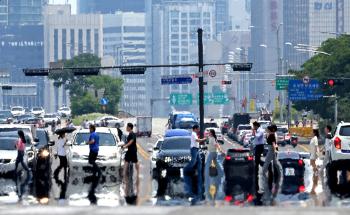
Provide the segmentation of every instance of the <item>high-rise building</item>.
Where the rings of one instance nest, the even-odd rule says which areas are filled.
[[[70,59],[73,57],[83,53],[91,53],[99,57],[103,57],[103,19],[102,15],[95,14],[88,14],[72,15],[70,5],[48,5],[45,9],[44,16],[45,20],[44,25],[44,63],[45,67],[49,67],[51,63],[57,62],[61,60]],[[61,105],[69,105],[69,98],[66,91],[62,87],[58,88],[54,87],[52,81],[45,81],[45,107],[49,112],[56,111]]]
[[[47,4],[48,0],[30,0],[32,1],[26,0],[0,0],[0,25],[33,25],[37,24],[42,23],[42,12],[43,6]]]
[[[252,0],[229,0],[229,6],[228,4],[229,10],[229,22],[230,24],[229,29],[232,30],[246,30],[249,28],[251,20],[251,15],[250,1]]]
[[[77,0],[77,12],[80,14],[95,13],[108,14],[112,14],[116,12],[116,11],[131,12],[131,11],[136,12],[144,12],[145,10],[145,0],[134,0],[130,1],[122,0]]]
[[[275,78],[275,74],[282,73],[281,63],[280,65],[283,49],[282,40],[283,32],[282,19],[283,21],[282,13],[283,9],[282,6],[283,2],[278,0],[251,0],[251,32],[252,36],[251,47],[249,53],[249,61],[254,63],[253,66],[252,73],[257,74],[253,76],[257,79],[261,79],[262,81],[254,83],[258,86],[253,86],[249,89],[256,89],[256,94],[254,93],[258,103],[262,103],[271,109],[275,98],[277,97],[275,87],[272,82]]]
[[[11,106],[18,105],[29,108],[36,106],[44,106],[44,79],[41,77],[25,77],[22,70],[25,68],[39,68],[43,67],[44,57],[43,25],[20,25],[18,26],[0,26],[0,67],[1,79],[3,74],[7,74],[8,78],[7,83],[14,87],[12,90],[5,93],[4,90],[1,100],[0,108],[8,108]]]
[[[198,40],[198,36],[197,32],[198,28],[203,28],[203,41],[213,39],[216,33],[215,26],[215,1],[211,0],[200,0],[196,1],[188,0],[176,0],[172,1],[166,0],[161,0],[153,1],[149,0],[146,4],[147,9],[146,13],[147,39],[146,43],[147,64],[181,64],[194,63],[198,62],[197,46]],[[191,93],[195,99],[198,92],[198,88],[196,79],[193,80],[192,84],[174,85],[161,85],[161,75],[172,75],[193,74],[197,72],[195,68],[185,67],[178,67],[176,68],[163,68],[151,69],[152,91],[151,103],[153,107],[151,113],[158,116],[167,116],[169,112],[173,108],[180,110],[189,110],[194,112],[198,112],[197,105],[181,106],[170,107],[169,102],[169,97],[171,93]]]
[[[229,14],[229,0],[216,0],[215,5],[216,3],[216,34],[218,35],[225,31],[229,30],[230,25]]]
[[[105,57],[112,56],[116,65],[146,65],[145,40],[145,13],[125,12],[120,12],[120,11],[115,14],[109,14],[103,15],[104,20],[103,25],[104,55]],[[149,107],[150,101],[149,94],[146,89],[147,79],[147,73],[143,75],[123,75],[124,82],[122,99],[120,105],[121,109],[133,115],[144,115],[149,114]]]

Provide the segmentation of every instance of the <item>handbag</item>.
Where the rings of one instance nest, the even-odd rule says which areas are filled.
[[[210,177],[214,177],[218,176],[218,171],[215,163],[213,159],[209,168],[209,175]]]

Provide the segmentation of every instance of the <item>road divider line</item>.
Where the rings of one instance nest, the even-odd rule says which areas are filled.
[[[150,159],[150,155],[140,146],[141,145],[137,143],[137,146],[138,152],[145,160],[149,160]]]
[[[304,152],[310,152],[308,148],[300,144],[297,145],[299,146],[304,150],[306,151]]]

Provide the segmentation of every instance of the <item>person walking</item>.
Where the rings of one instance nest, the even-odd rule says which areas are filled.
[[[127,138],[127,142],[123,147],[125,150],[127,147],[127,151],[125,155],[124,162],[125,160],[124,167],[124,172],[123,172],[125,188],[125,193],[128,194],[129,186],[134,184],[132,183],[134,182],[129,182],[128,179],[130,177],[125,177],[128,173],[128,168],[130,163],[134,164],[136,168],[136,197],[139,193],[139,178],[140,170],[137,153],[137,148],[136,135],[133,130],[134,126],[132,123],[128,123],[127,126],[127,131],[129,134]]]
[[[252,145],[254,153],[255,161],[255,187],[256,195],[259,191],[259,167],[261,164],[261,157],[264,151],[264,142],[265,144],[264,137],[264,129],[260,127],[262,126],[256,120],[253,124],[253,129],[252,136],[254,137],[253,141],[253,145]]]
[[[90,150],[88,160],[90,165],[91,164],[93,167],[93,175],[94,177],[97,173],[100,178],[101,174],[101,170],[96,163],[97,155],[98,157],[99,147],[99,136],[96,132],[96,128],[95,125],[90,125],[89,127],[90,133],[89,140],[87,143],[89,146]]]
[[[59,165],[54,172],[54,178],[58,181],[60,171],[63,167],[64,173],[64,178],[66,181],[67,177],[68,162],[67,160],[65,147],[67,142],[67,140],[65,136],[65,133],[60,133],[58,138],[57,145],[57,153],[60,163]]]
[[[202,164],[199,153],[199,143],[203,142],[207,140],[206,138],[200,139],[199,139],[197,134],[198,134],[200,130],[198,125],[194,125],[192,128],[191,141],[191,150],[190,148],[191,159],[189,163],[184,167],[183,172],[184,172],[185,190],[187,196],[194,198],[195,196],[192,189],[192,175],[195,170],[197,170],[198,175],[197,184],[198,189],[197,190],[197,197],[199,200],[202,198],[203,188],[202,168]],[[197,166],[197,169],[194,168]]]
[[[210,188],[210,181],[212,177],[213,179],[211,180],[215,180],[216,191],[218,188],[220,184],[220,178],[223,174],[223,171],[220,164],[217,162],[218,152],[220,152],[224,155],[224,152],[220,146],[217,141],[217,137],[214,129],[210,129],[209,132],[209,138],[208,153],[205,165],[205,189],[206,199],[211,199]],[[217,171],[217,174],[213,176],[210,175],[210,168],[211,166],[215,167]]]
[[[311,194],[316,194],[315,190],[317,186],[318,180],[318,171],[316,163],[318,156],[319,149],[318,148],[318,140],[320,136],[319,134],[319,130],[317,129],[313,129],[313,135],[314,135],[310,142],[310,163],[313,170],[313,184],[311,192]]]
[[[24,161],[25,149],[26,141],[24,133],[22,130],[18,130],[18,138],[19,136],[17,143],[16,141],[17,156],[15,164],[15,175],[17,179],[17,171],[19,163],[21,163],[22,167],[26,170],[28,175],[31,177],[30,171],[27,165]]]
[[[263,200],[268,203],[271,198],[270,186],[269,185],[268,176],[269,168],[271,164],[275,167],[277,165],[276,153],[277,143],[275,132],[277,131],[277,126],[275,125],[271,125],[266,129],[268,130],[267,139],[267,148],[268,150],[266,155],[264,164],[263,166],[262,175],[264,190]],[[271,169],[275,170],[275,168]]]

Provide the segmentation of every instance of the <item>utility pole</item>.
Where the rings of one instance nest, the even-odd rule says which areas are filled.
[[[204,92],[203,67],[204,69],[203,60],[203,40],[202,42],[203,31],[200,27],[197,32],[198,32],[198,56],[199,64],[198,62],[199,74],[199,83],[198,81],[199,87],[199,106],[200,124],[200,137],[203,138],[204,136]]]
[[[277,60],[278,64],[278,74],[280,75],[282,74],[281,69],[281,57],[280,42],[279,35],[280,27],[284,24],[280,23],[277,28],[277,52],[278,62]],[[283,94],[281,90],[279,94],[280,110],[280,122],[284,121],[283,120]]]
[[[338,99],[336,94],[334,95],[335,101],[335,113],[334,117],[335,125],[339,124],[338,123]]]

